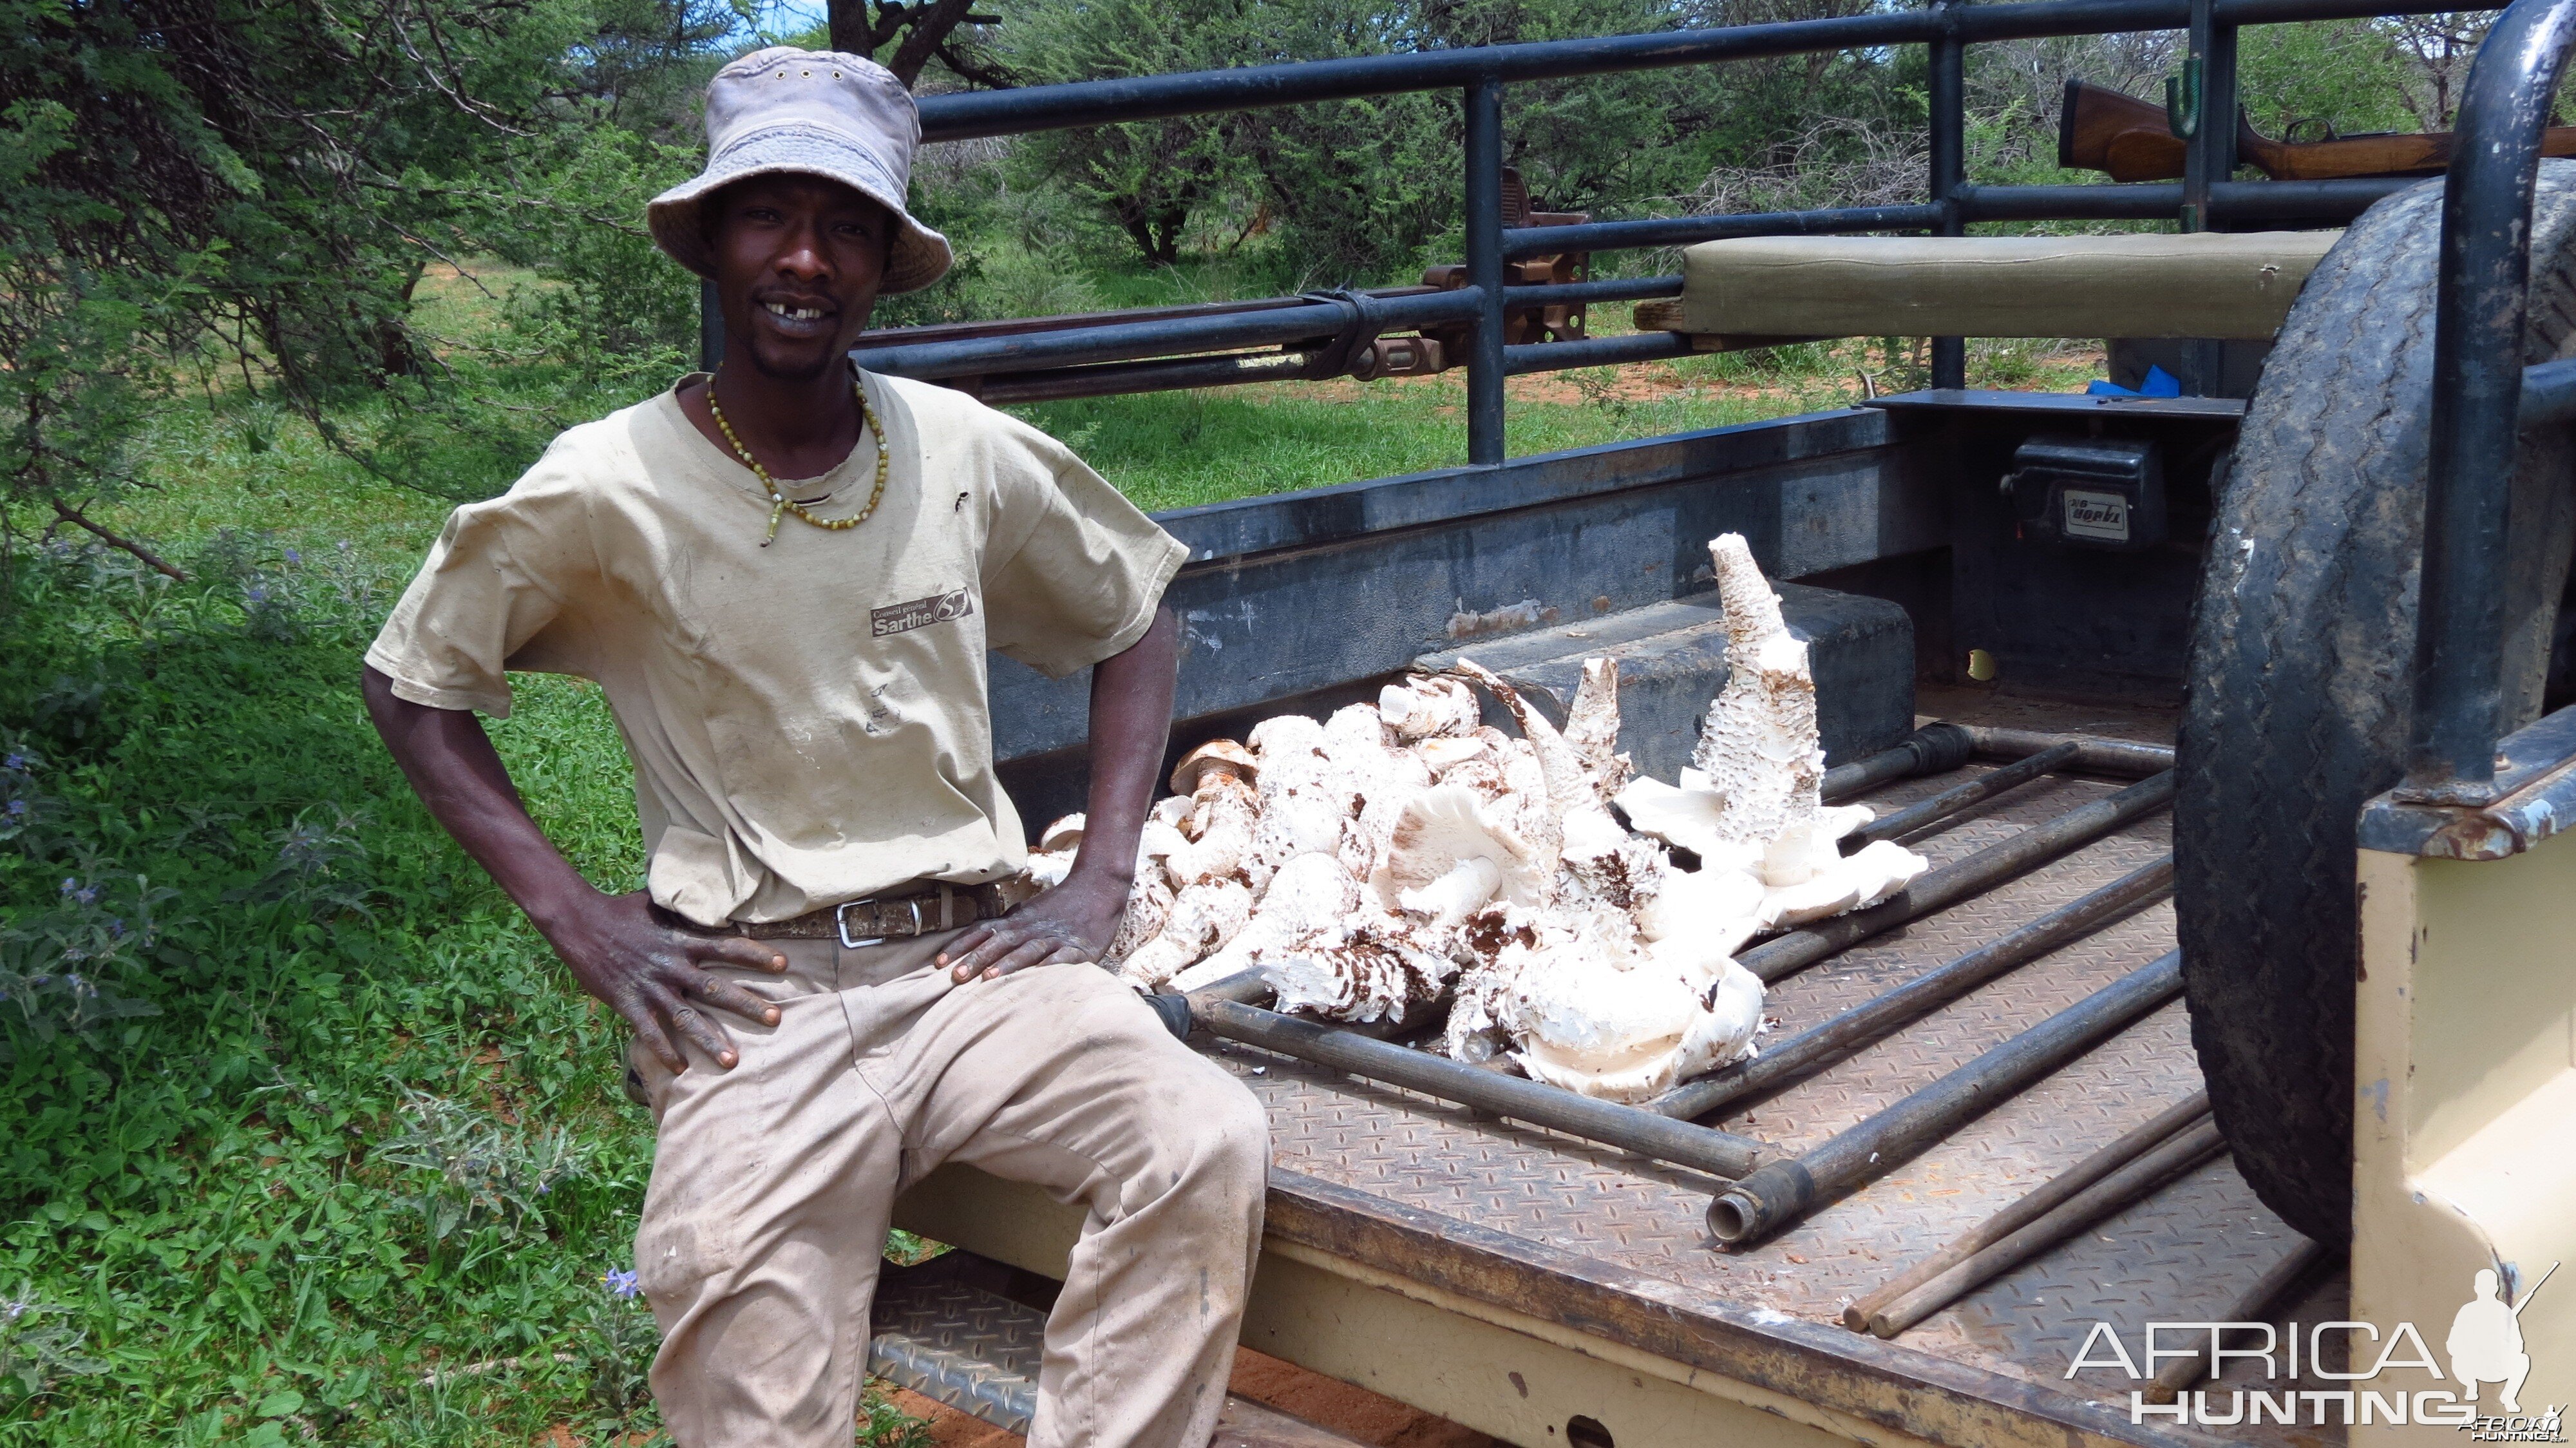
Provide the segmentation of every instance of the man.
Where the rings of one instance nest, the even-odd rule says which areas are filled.
[[[665,1336],[650,1379],[670,1428],[686,1447],[850,1444],[880,1255],[894,1195],[944,1161],[1038,1184],[1089,1214],[1047,1331],[1034,1444],[1204,1445],[1220,1408],[1258,1232],[1266,1148],[1261,1111],[1232,1077],[1183,1048],[1096,960],[1118,924],[1169,725],[1177,628],[1158,600],[1185,552],[1058,443],[951,390],[856,373],[846,359],[877,295],[930,285],[950,264],[948,244],[904,209],[918,114],[899,82],[864,58],[777,48],[725,66],[708,90],[709,166],[649,208],[656,242],[718,287],[727,339],[719,371],[564,435],[504,497],[458,509],[367,656],[366,697],[378,728],[424,802],[535,922],[582,986],[625,1016],[659,1134],[637,1242],[637,1272]],[[506,668],[579,674],[603,686],[634,764],[649,888],[613,897],[590,887],[534,826],[473,711],[507,714]],[[984,678],[988,646],[1058,675],[1092,667],[1090,826],[1069,877],[1006,914],[999,889],[1024,862],[1023,827],[993,775]]]
[[[2500,1404],[2507,1414],[2520,1414],[2518,1395],[2532,1368],[2518,1323],[2520,1306],[2529,1303],[2529,1293],[2524,1294],[2524,1304],[2508,1305],[2502,1300],[2499,1274],[2483,1267],[2473,1274],[2473,1298],[2458,1310],[2445,1343],[2455,1376],[2463,1383],[2467,1402],[2478,1402],[2481,1382],[2501,1383]]]

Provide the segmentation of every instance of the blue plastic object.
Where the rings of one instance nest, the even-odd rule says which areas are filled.
[[[2094,380],[2087,385],[2086,396],[2128,396],[2158,398],[2178,397],[2182,395],[2181,385],[2178,379],[2160,367],[2151,365],[2139,388],[2131,389],[2106,380]]]

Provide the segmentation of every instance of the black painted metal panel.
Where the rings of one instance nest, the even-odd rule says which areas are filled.
[[[1945,499],[1899,450],[1887,445],[1887,414],[1850,410],[1522,460],[1495,469],[1458,469],[1176,512],[1160,518],[1194,553],[1166,597],[1185,625],[1177,715],[1186,739],[1190,721],[1303,696],[1349,697],[1350,685],[1399,672],[1424,653],[1668,601],[1710,587],[1706,542],[1723,531],[1741,532],[1774,577],[1791,578],[1941,546],[1949,538]],[[1088,675],[1052,680],[997,657],[991,675],[996,753],[1024,814],[1037,821],[1080,805]]]

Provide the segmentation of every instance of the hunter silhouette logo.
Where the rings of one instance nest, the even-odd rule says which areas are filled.
[[[2477,1403],[2482,1382],[2500,1382],[2499,1404],[2507,1413],[2520,1413],[2518,1394],[2532,1368],[2519,1325],[2519,1315],[2556,1270],[2555,1263],[2511,1306],[2503,1302],[2499,1275],[2491,1269],[2481,1269],[2473,1275],[2473,1298],[2456,1313],[2445,1345],[2455,1377],[2462,1383],[2467,1402]]]
[[[2280,1326],[2269,1322],[2151,1322],[2144,1325],[2140,1353],[2133,1355],[2112,1323],[2095,1321],[2064,1375],[2108,1368],[2138,1383],[2165,1376],[2167,1361],[2199,1359],[2210,1386],[2165,1393],[2166,1401],[2150,1401],[2144,1388],[2130,1391],[2131,1422],[2167,1416],[2180,1425],[2227,1426],[2272,1423],[2321,1427],[2418,1424],[2456,1428],[2478,1443],[2567,1442],[2562,1404],[2526,1412],[2518,1399],[2533,1368],[2518,1319],[2555,1271],[2555,1263],[2508,1304],[2500,1271],[2475,1271],[2471,1299],[2456,1312],[2439,1356],[2413,1322],[2382,1325],[2350,1320]],[[2221,1387],[2230,1360],[2260,1364],[2259,1383]],[[2500,1385],[2494,1413],[2483,1412],[2479,1392],[2486,1383]],[[2331,1353],[2329,1338],[2341,1335],[2345,1352]],[[2323,1381],[2324,1387],[2298,1386],[2304,1377]],[[2328,1365],[2348,1353],[2345,1367]]]

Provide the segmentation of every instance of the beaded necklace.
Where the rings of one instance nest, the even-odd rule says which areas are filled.
[[[830,531],[842,531],[863,523],[873,512],[882,498],[888,476],[890,456],[883,432],[866,399],[863,386],[853,377],[853,390],[866,430],[875,439],[877,453],[873,491],[865,507],[852,517],[837,519],[821,518],[784,494],[771,474],[741,442],[716,401],[716,378],[711,377],[705,393],[709,408],[721,431],[745,465],[758,477],[772,501],[766,534],[760,546],[765,548],[775,541],[782,515],[790,512],[809,524]]]

